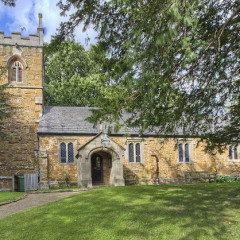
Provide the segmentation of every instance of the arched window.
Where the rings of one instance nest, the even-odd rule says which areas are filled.
[[[136,162],[141,162],[140,151],[140,143],[138,143],[135,145],[136,149]]]
[[[183,147],[181,143],[178,145],[178,152],[179,158],[179,162],[183,162]]]
[[[193,162],[192,149],[191,151],[192,147],[192,146],[191,142],[185,143],[183,142],[185,141],[180,142],[179,144],[178,142],[178,162],[181,163],[189,163]]]
[[[74,154],[73,147],[73,143],[68,143],[68,161],[69,163],[73,163],[74,161]]]
[[[59,142],[59,163],[69,164],[73,164],[75,160],[75,150],[74,150],[76,146],[76,141],[74,140],[67,140],[61,139]]]
[[[129,162],[134,162],[134,152],[133,143],[130,143],[129,146]]]
[[[13,57],[9,62],[8,64],[9,68],[8,73],[8,81],[14,83],[22,83],[24,79],[24,75],[23,77],[25,71],[24,70],[24,65],[22,61],[17,57]]]
[[[66,163],[66,144],[65,143],[61,143],[61,163]]]
[[[128,145],[128,157],[129,163],[143,163],[143,146],[139,139],[133,140],[135,139],[131,140],[133,139],[129,140]]]
[[[230,145],[228,149],[229,151],[229,160],[239,160],[238,157],[238,148],[239,147],[235,146]]]
[[[189,147],[188,143],[186,144],[185,145],[185,162],[189,162]]]

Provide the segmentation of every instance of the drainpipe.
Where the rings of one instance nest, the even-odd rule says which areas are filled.
[[[150,154],[156,158],[156,182],[158,186],[159,184],[159,172],[160,174],[159,169],[159,163],[158,165],[159,161],[159,160],[155,152],[153,152]]]
[[[157,156],[155,155],[156,160],[157,172],[156,170],[157,179],[157,183],[159,186],[159,166],[158,162],[159,164],[159,160]]]

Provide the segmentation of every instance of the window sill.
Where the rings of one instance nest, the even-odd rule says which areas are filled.
[[[139,165],[140,164],[144,164],[144,162],[127,162],[127,164],[134,164]]]
[[[240,159],[232,160],[229,159],[229,162],[240,162]]]
[[[180,165],[181,164],[194,164],[194,162],[180,162],[176,163]]]

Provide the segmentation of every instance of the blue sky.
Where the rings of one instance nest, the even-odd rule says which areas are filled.
[[[44,42],[49,42],[51,38],[51,35],[54,35],[61,21],[67,20],[67,17],[60,17],[60,9],[56,5],[59,0],[17,0],[15,8],[5,6],[0,0],[0,31],[4,31],[4,34],[7,36],[11,35],[11,32],[20,32],[20,28],[19,25],[26,28],[26,31],[22,31],[22,36],[29,36],[29,34],[36,34],[38,25],[38,13],[43,13],[43,26],[45,30],[44,37]],[[81,42],[86,48],[90,47],[85,45],[85,39],[88,35],[91,39],[90,43],[95,43],[94,37],[96,36],[96,33],[91,29],[84,33],[81,30],[80,26],[75,33],[76,37],[76,41]]]

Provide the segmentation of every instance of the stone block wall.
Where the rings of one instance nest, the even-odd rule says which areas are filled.
[[[10,102],[15,108],[10,118],[4,119],[3,123],[4,127],[4,132],[10,136],[9,140],[0,143],[0,176],[5,176],[22,175],[25,173],[38,173],[38,141],[37,136],[39,120],[42,115],[43,93],[43,65],[42,46],[39,45],[39,36],[35,35],[28,38],[23,38],[18,34],[14,34],[9,37],[4,36],[3,32],[0,32],[0,66],[6,66],[14,55],[25,63],[22,83],[10,83],[6,91],[11,94]],[[8,73],[6,73],[4,77],[0,80],[0,84],[8,83]]]
[[[46,186],[55,187],[59,186],[58,182],[64,182],[65,175],[69,173],[71,183],[77,183],[78,179],[77,165],[78,161],[76,158],[74,159],[74,163],[63,163],[65,164],[59,162],[59,140],[68,140],[66,141],[72,140],[76,141],[74,152],[75,156],[77,155],[77,149],[81,146],[88,142],[93,137],[85,137],[81,138],[77,137],[61,136],[41,136],[39,140],[40,152],[39,156],[40,172],[41,184],[42,184],[41,188],[46,188]]]
[[[14,178],[11,176],[0,176],[0,192],[3,191],[12,191],[13,189],[13,184]]]
[[[192,159],[192,163],[179,163],[178,158],[178,152],[177,143],[183,139],[171,138],[160,138],[148,137],[143,139],[139,138],[113,137],[109,138],[119,144],[126,149],[125,153],[123,156],[123,171],[126,184],[156,184],[158,177],[161,183],[161,180],[182,179],[184,171],[207,171],[222,175],[240,176],[240,161],[230,161],[227,150],[221,154],[217,153],[213,155],[205,152],[204,145],[203,143],[198,143],[198,139],[188,139],[191,149]],[[63,164],[59,163],[59,154],[58,143],[59,139],[71,139],[77,141],[75,152],[77,154],[77,149],[85,144],[95,136],[70,136],[66,137],[60,136],[40,136],[40,150],[44,148],[46,160],[44,168],[45,170],[41,172],[42,176],[45,176],[45,181],[52,185],[57,185],[58,181],[64,178],[64,174],[69,173],[71,181],[76,182],[78,178],[78,167],[79,161],[76,157],[74,164]],[[127,144],[131,139],[143,141],[143,158],[141,163],[129,163],[127,151],[128,146]],[[108,184],[108,170],[107,161],[105,161],[103,166],[104,172],[104,184]],[[43,158],[40,158],[40,166],[43,161]]]

